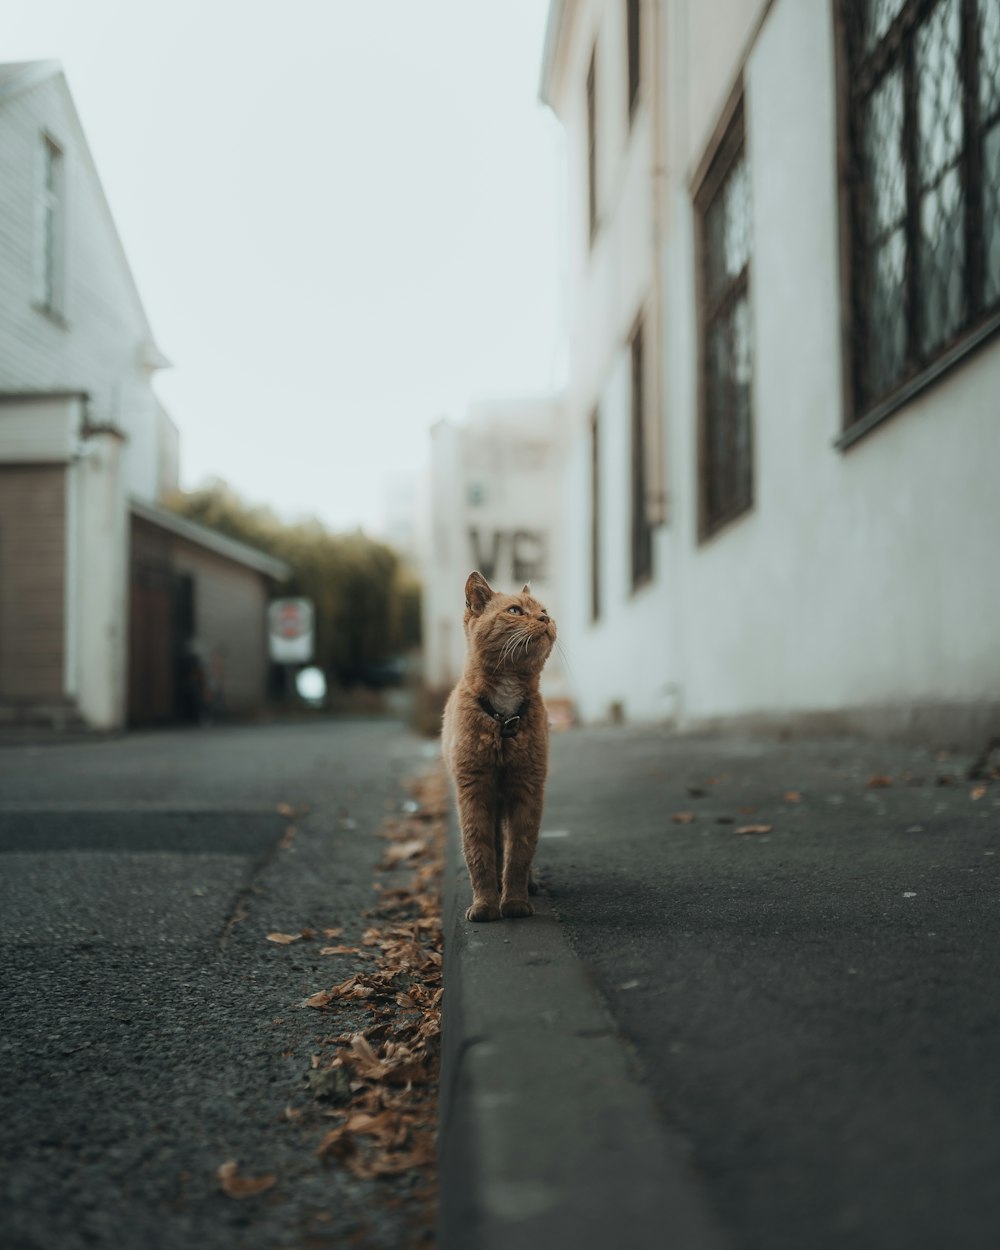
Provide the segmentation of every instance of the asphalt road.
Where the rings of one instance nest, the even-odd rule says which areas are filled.
[[[1000,951],[1000,782],[976,798],[963,773],[969,762],[918,750],[851,743],[766,744],[752,741],[674,738],[656,731],[598,730],[557,735],[538,863],[572,947],[588,967],[644,1077],[663,1121],[690,1143],[695,1182],[734,1250],[993,1250],[1000,1242]],[[771,825],[770,832],[737,832],[747,825]]]
[[[410,1181],[360,1182],[314,1156],[324,1114],[306,1091],[306,1075],[320,1035],[358,1026],[350,1011],[321,1017],[298,1006],[304,997],[357,970],[349,960],[319,959],[316,942],[282,946],[265,941],[267,932],[345,926],[343,943],[357,943],[373,899],[371,875],[384,845],[371,835],[401,798],[400,780],[420,767],[422,746],[386,722],[330,723],[141,734],[105,741],[0,749],[0,1000],[4,1005],[0,1049],[0,1243],[8,1250],[189,1247],[403,1246],[410,1233],[393,1201]],[[278,1174],[278,1183],[265,1194],[238,1202],[221,1194],[214,1174],[226,1160],[237,1160],[240,1175]],[[278,812],[279,803],[296,808],[294,819]],[[283,1112],[289,1104],[303,1114],[290,1121]]]

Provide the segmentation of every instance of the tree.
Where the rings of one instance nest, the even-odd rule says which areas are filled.
[[[332,533],[317,519],[288,524],[267,507],[247,503],[223,481],[217,479],[196,491],[177,494],[166,502],[171,509],[188,518],[285,560],[293,570],[282,594],[307,597],[314,602],[316,617],[316,664],[345,688],[363,682],[377,664],[416,648],[420,643],[420,586],[410,573],[404,569],[395,551],[358,530],[347,534]]]

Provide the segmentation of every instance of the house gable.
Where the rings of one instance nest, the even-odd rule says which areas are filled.
[[[157,348],[90,152],[64,73],[56,61],[0,66],[0,326],[0,392],[83,391],[89,396],[89,418],[94,424],[119,426],[127,436],[125,470],[129,492],[151,500],[157,498],[159,407],[150,385],[152,372],[168,363]],[[58,255],[60,296],[57,307],[47,306],[39,273],[45,265],[45,192],[46,162],[54,159],[59,163],[59,185],[54,191],[60,236]]]

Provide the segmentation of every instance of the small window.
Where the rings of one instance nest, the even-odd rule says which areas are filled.
[[[752,323],[750,299],[750,268],[752,244],[752,224],[749,173],[745,155],[743,101],[740,95],[696,197],[700,252],[700,345],[701,361],[700,482],[700,536],[704,538],[752,507]]]
[[[652,528],[649,521],[647,502],[646,447],[645,429],[646,425],[644,376],[643,326],[640,320],[633,333],[630,344],[631,401],[631,569],[633,589],[637,589],[649,581],[652,575]]]
[[[598,621],[601,613],[601,584],[600,571],[601,554],[600,531],[600,481],[599,416],[596,409],[591,416],[589,433],[590,437],[590,615],[592,621]]]
[[[846,304],[845,441],[864,432],[1000,325],[1000,2],[991,0],[838,0],[842,118],[842,236]]]
[[[45,312],[61,316],[64,312],[64,252],[65,234],[64,159],[62,150],[47,134],[41,137],[41,147],[36,208],[38,303]]]
[[[592,244],[597,232],[598,222],[597,187],[597,128],[596,105],[596,44],[591,55],[586,82],[587,135],[588,149],[587,160],[589,237]]]
[[[628,104],[630,121],[634,114],[639,95],[640,73],[640,0],[626,0],[627,52],[628,87]]]

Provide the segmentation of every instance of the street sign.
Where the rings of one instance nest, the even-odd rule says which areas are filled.
[[[273,600],[269,605],[268,616],[269,655],[272,662],[281,664],[309,663],[313,658],[314,646],[314,608],[311,600],[303,598],[285,598]]]

